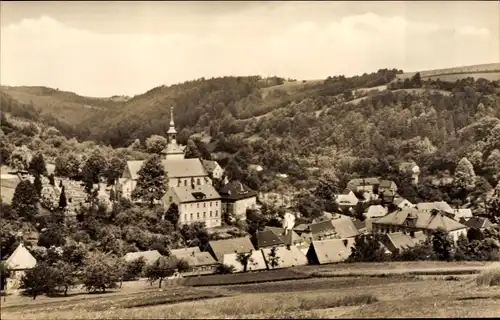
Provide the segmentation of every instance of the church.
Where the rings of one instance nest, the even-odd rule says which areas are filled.
[[[201,159],[195,158],[185,159],[184,148],[177,143],[176,138],[177,133],[174,122],[173,113],[173,109],[171,109],[170,124],[167,133],[167,145],[161,153],[163,166],[168,178],[168,189],[162,200],[165,210],[173,203],[177,203],[179,210],[179,224],[181,225],[196,222],[205,222],[206,228],[211,228],[221,226],[222,222],[221,211],[221,199],[219,194],[214,187]],[[138,177],[138,173],[142,165],[143,161],[128,161],[122,177],[119,182],[120,183],[123,196],[130,198],[132,191],[135,187]]]

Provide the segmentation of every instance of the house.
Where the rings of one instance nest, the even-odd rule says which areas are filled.
[[[177,204],[179,213],[179,225],[190,224],[196,222],[204,222],[207,228],[212,228],[222,226],[222,207],[220,195],[211,184],[196,185],[193,180],[190,186],[170,187],[165,194],[162,200],[165,208],[169,208],[172,203]]]
[[[351,253],[351,248],[346,247],[349,245],[348,240],[334,239],[327,240],[313,241],[310,246],[306,256],[308,260],[309,264],[326,264],[333,263],[342,262],[348,259]]]
[[[200,159],[195,158],[187,159],[184,158],[184,148],[177,144],[176,139],[177,134],[173,118],[173,111],[171,108],[170,126],[167,133],[167,139],[168,143],[166,147],[161,153],[164,157],[161,162],[166,174],[168,178],[168,187],[189,187],[194,181],[197,186],[205,184],[211,184],[211,180]],[[123,174],[119,182],[123,196],[130,197],[132,191],[134,190],[138,176],[138,173],[144,161],[127,161]]]
[[[385,191],[389,192],[389,194],[395,195],[398,189],[398,188],[395,182],[391,180],[380,180],[379,191],[380,192],[385,192]]]
[[[411,203],[411,202],[404,198],[400,197],[395,197],[393,203],[396,206],[400,209],[409,208],[411,208],[415,206],[415,205]]]
[[[131,252],[127,253],[124,257],[125,262],[130,262],[138,259],[142,257],[145,261],[147,265],[151,265],[157,261],[162,256],[159,252],[158,250],[148,250],[150,251],[135,252]]]
[[[410,236],[404,233],[400,232],[391,233],[385,234],[382,238],[382,242],[387,249],[392,253],[401,252],[407,249],[414,247],[415,243]]]
[[[393,212],[372,222],[372,233],[383,233],[402,232],[411,234],[417,231],[421,231],[428,236],[438,229],[442,229],[447,232],[456,241],[460,235],[467,235],[467,227],[437,211],[429,212],[411,208]]]
[[[212,178],[218,179],[222,179],[224,172],[223,168],[219,165],[217,161],[209,160],[202,160],[202,163],[205,170]]]
[[[248,167],[249,170],[253,170],[254,171],[259,172],[263,171],[263,167],[261,165],[255,164],[250,164]]]
[[[197,252],[193,251],[187,255],[181,255],[177,256],[178,259],[182,259],[189,263],[190,269],[189,271],[181,272],[182,276],[193,276],[211,274],[215,273],[219,264],[211,255],[209,252]]]
[[[7,281],[7,289],[18,289],[20,286],[21,279],[25,272],[25,271],[33,268],[36,266],[37,262],[36,258],[27,250],[23,243],[20,243],[18,246],[5,262],[6,266],[10,272],[10,277]]]
[[[454,219],[457,221],[461,221],[459,220],[463,219],[466,221],[473,217],[471,209],[454,209]]]
[[[240,253],[246,253],[255,249],[249,237],[241,237],[239,238],[228,239],[220,240],[210,241],[208,250],[217,261],[221,262],[225,254]]]
[[[268,230],[273,232],[274,233],[283,241],[284,245],[293,245],[299,247],[303,246],[307,244],[307,240],[292,229],[287,229],[283,228],[266,226],[264,230]]]
[[[438,201],[434,202],[426,202],[418,203],[415,207],[419,210],[425,212],[429,212],[429,213],[434,210],[436,210],[451,214],[455,213],[454,212],[454,211],[448,203],[444,201]]]
[[[425,242],[428,238],[427,235],[423,234],[425,233],[421,231],[416,231],[418,232],[414,232],[412,239],[413,240],[415,244],[421,244]]]
[[[366,192],[378,194],[379,191],[380,181],[378,178],[372,177],[374,178],[359,178],[350,180],[347,185],[347,189],[348,189],[354,192],[358,191],[361,192]]]
[[[255,209],[257,202],[257,197],[258,193],[247,186],[243,184],[239,181],[234,180],[222,186],[219,190],[219,193],[221,197],[222,207],[222,212],[238,218],[241,220],[246,220],[246,213],[247,209]]]
[[[194,254],[201,253],[201,249],[200,251],[199,247],[186,247],[188,248],[183,248],[170,250],[170,255],[175,257],[180,258],[184,256],[188,256]]]
[[[261,250],[252,250],[245,253],[250,253],[250,258],[249,258],[246,271],[253,271],[266,270],[267,268],[263,255]],[[235,268],[235,272],[244,272],[244,267],[238,260],[238,253],[229,253],[224,255],[222,259],[222,263],[226,265],[232,266]]]
[[[358,231],[352,220],[348,217],[344,216],[340,216],[335,219],[330,220],[312,224],[310,226],[313,241],[314,240],[322,240],[331,238],[335,238],[340,239],[354,237],[360,234]]]
[[[345,190],[342,194],[337,195],[335,200],[341,209],[355,206],[358,204],[359,200],[356,196],[353,191],[349,190]]]
[[[282,238],[281,238],[274,232],[270,230],[265,230],[263,231],[258,231],[253,235],[252,236],[253,239],[257,249],[260,249],[270,247],[281,246],[285,245],[285,243]]]
[[[306,265],[308,264],[306,254],[297,247],[292,245],[293,246],[286,246],[276,247],[275,251],[276,257],[277,266],[273,267],[271,264],[272,260],[271,255],[272,248],[268,248],[262,249],[263,256],[265,260],[268,269],[275,269],[292,267]]]
[[[488,218],[475,216],[471,218],[465,222],[465,226],[470,229],[474,229],[476,230],[483,231],[490,228],[494,226],[493,223],[490,222]]]
[[[363,214],[366,217],[364,218],[370,219],[377,218],[385,216],[388,212],[387,208],[386,208],[381,205],[372,205],[370,206],[369,206],[367,211]]]

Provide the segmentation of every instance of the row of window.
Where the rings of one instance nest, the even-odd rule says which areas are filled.
[[[197,212],[196,215],[196,219],[194,219],[194,215],[193,213],[187,214],[184,215],[185,219],[183,220],[188,221],[200,220],[200,212]],[[210,218],[219,216],[219,214],[218,210],[215,210],[214,214],[213,211],[209,211],[209,216]],[[207,212],[203,212],[203,219],[206,219],[207,217]],[[187,218],[189,217],[190,219]]]
[[[209,207],[212,207],[215,202],[215,207],[218,207],[218,201],[208,201],[210,202],[203,202],[203,208],[207,207],[207,203],[208,203]],[[190,203],[188,204],[183,204],[184,208],[193,207],[194,203]],[[169,196],[169,203],[172,203],[173,201],[173,197],[171,196]],[[200,208],[200,202],[196,203],[196,207],[199,208]]]
[[[196,180],[196,185],[199,185],[197,186],[201,185],[201,180],[202,179],[198,178]],[[177,185],[179,188],[181,185],[182,180],[179,177]],[[184,186],[187,186],[188,185],[188,181],[186,178],[184,181]]]

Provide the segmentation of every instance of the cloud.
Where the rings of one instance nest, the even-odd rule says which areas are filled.
[[[167,28],[161,33],[139,34],[115,34],[97,33],[71,27],[50,17],[24,20],[1,29],[0,67],[2,71],[1,84],[16,85],[45,85],[92,96],[109,96],[115,94],[139,94],[161,84],[171,84],[196,78],[229,75],[276,75],[301,79],[317,79],[340,73],[350,75],[373,71],[386,67],[402,68],[406,71],[499,61],[499,36],[497,31],[471,26],[456,28],[429,22],[412,21],[402,16],[383,17],[372,12],[330,20],[298,19],[300,12],[295,16],[276,9],[272,10],[266,7],[256,7],[243,12],[221,15],[212,20],[203,20],[197,28],[205,32]]]

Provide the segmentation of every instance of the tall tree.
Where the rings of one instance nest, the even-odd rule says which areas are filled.
[[[42,175],[46,176],[47,174],[46,164],[42,153],[38,152],[40,153],[35,154],[31,160],[29,164],[29,168],[28,169],[32,174],[37,175]]]
[[[193,140],[189,139],[186,146],[185,153],[185,158],[201,158],[201,154],[196,144]]]
[[[172,257],[161,257],[154,262],[153,264],[146,268],[146,277],[148,278],[149,282],[153,283],[159,280],[159,288],[161,288],[162,283],[165,278],[172,276],[175,272],[177,268],[178,261],[176,257],[170,256]]]
[[[154,154],[147,158],[142,165],[138,173],[138,177],[136,186],[132,193],[132,199],[139,199],[148,203],[152,208],[154,205],[154,201],[162,199],[166,191],[168,186],[166,182],[168,178],[158,155]]]
[[[146,147],[146,149],[149,153],[153,153],[158,154],[167,146],[167,140],[165,137],[157,135],[151,135],[150,137],[146,139],[145,143]]]
[[[42,191],[43,187],[40,175],[41,174],[35,173],[34,181],[33,185],[37,193],[37,195],[40,199]]]
[[[468,159],[465,157],[459,161],[455,171],[453,184],[460,195],[460,198],[462,198],[468,194],[468,192],[472,191],[475,185],[476,177],[473,166]]]
[[[38,212],[38,203],[39,197],[37,196],[37,192],[34,186],[30,181],[26,179],[21,181],[16,187],[12,200],[12,209],[21,217],[25,217],[30,221]]]
[[[165,219],[169,221],[174,225],[177,225],[179,220],[179,211],[178,206],[176,203],[172,203],[169,207],[165,214]]]
[[[451,259],[452,255],[453,242],[448,235],[444,230],[438,229],[432,235],[432,245],[433,249],[439,260],[447,261]]]
[[[99,183],[99,177],[104,174],[107,164],[106,159],[102,153],[101,149],[95,149],[90,156],[86,161],[84,167],[85,177],[85,181],[90,180],[94,183]]]
[[[63,186],[60,194],[59,201],[59,209],[61,210],[65,210],[67,206],[67,201],[65,193],[65,187]]]
[[[113,156],[108,159],[104,175],[106,176],[108,186],[110,185],[114,185],[114,184],[118,178],[119,179],[123,172],[123,170],[126,164],[126,162],[122,159],[116,156]]]

